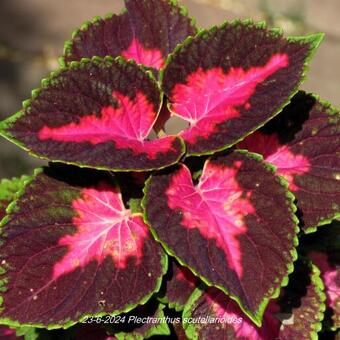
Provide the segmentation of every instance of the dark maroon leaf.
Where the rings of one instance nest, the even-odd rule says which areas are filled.
[[[185,331],[182,323],[175,323],[174,325],[173,323],[174,332],[177,338],[177,340],[187,340],[188,338],[185,333]]]
[[[179,134],[186,140],[189,155],[206,154],[229,147],[256,129],[278,113],[287,103],[292,95],[296,92],[304,77],[308,61],[322,39],[320,34],[303,37],[284,38],[279,30],[268,30],[263,24],[256,24],[250,21],[235,21],[209,30],[200,32],[195,38],[187,40],[183,45],[179,46],[169,60],[162,76],[163,89],[170,99],[172,113],[190,123],[189,127]]]
[[[112,183],[112,177],[103,172],[92,172],[71,167],[63,168],[53,167],[38,171],[25,188],[23,193],[12,207],[8,217],[3,220],[0,254],[2,269],[1,275],[2,289],[2,307],[0,318],[0,323],[14,325],[34,325],[51,328],[68,327],[90,315],[102,316],[107,314],[116,315],[130,310],[140,303],[145,303],[160,286],[162,276],[166,270],[167,259],[161,248],[151,237],[147,227],[144,223],[141,214],[135,214],[125,208],[118,187]],[[70,174],[67,178],[65,172]]]
[[[267,340],[278,339],[282,340],[305,339],[317,339],[317,333],[321,328],[321,322],[325,307],[323,303],[325,297],[323,291],[323,285],[319,275],[319,271],[314,265],[302,266],[300,262],[300,268],[290,278],[291,282],[278,301],[271,301],[265,312],[262,327],[258,329],[242,311],[237,304],[222,292],[214,288],[210,288],[205,292],[198,289],[192,295],[183,313],[183,323],[188,339],[228,339]]]
[[[308,340],[318,338],[317,334],[322,328],[321,322],[324,318],[325,304],[325,288],[320,276],[320,271],[313,263],[300,259],[294,265],[295,269],[289,278],[289,284],[281,293],[278,303],[281,311],[275,316],[280,319],[281,323],[279,334],[279,338],[283,340],[300,339]]]
[[[74,335],[71,339],[80,340],[115,340],[116,338],[112,336],[109,336],[106,331],[102,326],[97,323],[90,323],[88,324],[80,324],[77,326],[77,330],[74,331]],[[104,317],[103,320],[105,319]]]
[[[170,276],[168,280],[165,284],[165,290],[164,295],[159,299],[163,302],[167,303],[170,308],[173,308],[178,311],[182,311],[187,301],[193,292],[197,285],[199,281],[197,277],[193,275],[189,269],[178,264],[173,259],[169,265],[168,275]]]
[[[14,200],[17,194],[22,188],[24,185],[24,181],[28,179],[28,177],[24,176],[20,178],[12,178],[11,180],[5,179],[1,180],[0,183],[0,222],[4,216],[5,217],[6,213],[6,209],[9,204]]]
[[[205,165],[197,185],[193,184],[190,172],[186,166],[182,165],[173,173],[155,175],[147,182],[143,204],[146,212],[146,219],[151,226],[154,235],[162,244],[170,255],[174,256],[209,285],[213,285],[230,294],[255,323],[260,324],[264,310],[270,299],[277,296],[280,286],[286,284],[286,277],[292,270],[292,263],[296,255],[295,249],[297,228],[294,213],[293,199],[279,179],[268,166],[254,155],[241,152],[235,152],[225,156],[208,160]]]
[[[119,340],[140,340],[147,339],[153,336],[170,335],[170,330],[164,312],[165,305],[161,304],[155,299],[151,299],[146,305],[139,306],[129,313],[127,314],[122,314],[119,322],[109,325],[109,334],[113,334]]]
[[[24,338],[22,337],[20,337],[16,335],[16,330],[8,327],[6,326],[1,326],[0,324],[0,340],[19,340]]]
[[[164,167],[177,162],[184,152],[183,142],[177,137],[169,136],[154,140],[147,140],[160,109],[161,98],[157,84],[150,76],[133,63],[127,63],[120,59],[113,60],[109,58],[103,59],[94,58],[80,63],[72,62],[70,66],[52,75],[50,79],[43,81],[41,89],[33,93],[33,98],[25,104],[23,110],[1,123],[0,129],[3,136],[39,157],[100,169],[119,170],[134,170],[138,171]]]
[[[334,330],[340,329],[340,267],[331,264],[326,253],[315,251],[308,253],[309,258],[317,265],[321,272],[321,276],[324,282],[327,299],[327,307],[331,309],[332,313],[332,319],[333,323],[332,328]]]
[[[148,67],[159,69],[164,66],[167,55],[172,52],[176,45],[180,43],[189,35],[195,35],[196,29],[192,20],[187,15],[186,10],[182,7],[178,6],[176,1],[168,0],[125,0],[127,11],[119,15],[112,15],[104,19],[96,17],[92,22],[87,23],[74,33],[71,41],[67,42],[65,46],[65,54],[64,58],[67,63],[74,60],[80,61],[84,57],[102,56],[103,57],[109,55],[115,57],[120,55],[133,60]]]
[[[277,166],[277,173],[285,178],[289,183],[289,188],[295,195],[297,199],[297,205],[301,212],[301,219],[302,229],[306,232],[315,231],[317,226],[329,223],[332,219],[340,216],[340,160],[339,156],[340,150],[340,118],[339,111],[333,108],[329,104],[319,101],[315,96],[299,92],[280,115],[267,124],[261,132],[254,133],[241,142],[238,147],[262,154],[266,160]]]

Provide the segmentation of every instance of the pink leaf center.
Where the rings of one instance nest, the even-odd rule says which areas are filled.
[[[181,223],[184,227],[191,229],[197,228],[205,238],[216,240],[216,244],[224,251],[229,265],[240,277],[243,271],[241,250],[237,236],[243,234],[247,231],[247,227],[245,223],[245,217],[255,211],[249,200],[251,195],[250,191],[245,192],[239,185],[236,179],[238,169],[242,163],[237,161],[234,168],[222,167],[214,165],[208,162],[205,166],[198,185],[194,186],[189,169],[183,166],[179,172],[172,178],[171,183],[166,193],[168,198],[168,204],[171,209],[180,209],[183,215]]]
[[[165,63],[162,55],[160,51],[156,49],[148,49],[144,48],[142,44],[135,38],[134,38],[131,43],[128,49],[122,52],[122,56],[127,59],[131,59],[135,61],[139,64],[142,64],[148,67],[154,68],[159,70],[164,67]]]
[[[199,136],[206,138],[215,130],[215,126],[218,124],[239,116],[241,112],[236,108],[244,104],[245,109],[249,110],[251,106],[248,102],[255,91],[257,85],[263,82],[269,77],[279,70],[288,66],[288,56],[285,54],[274,54],[264,67],[252,67],[246,71],[241,68],[231,68],[226,75],[222,68],[218,67],[207,70],[199,69],[188,76],[186,84],[177,84],[174,88],[171,95],[172,109],[175,115],[177,115],[190,123],[190,127],[182,131],[181,135],[192,144]]]
[[[127,266],[127,260],[131,257],[135,258],[137,264],[141,262],[143,243],[148,233],[148,229],[140,215],[132,215],[130,210],[125,209],[121,196],[117,189],[104,184],[102,184],[97,188],[83,189],[80,197],[73,202],[73,207],[76,213],[73,222],[77,229],[75,234],[62,237],[59,242],[59,246],[67,246],[68,250],[65,256],[54,266],[53,279],[57,278],[80,267],[84,268],[91,261],[96,260],[99,264],[109,255],[112,259],[116,268],[123,269]]]
[[[240,143],[238,145],[239,148],[243,148],[256,153],[262,154],[265,160],[273,164],[277,167],[277,173],[282,176],[288,181],[290,190],[295,191],[299,190],[299,188],[294,182],[294,176],[306,173],[310,170],[310,162],[305,156],[292,153],[289,146],[280,144],[277,135],[274,134],[270,135],[263,134],[259,132],[255,132]]]
[[[113,96],[118,102],[118,108],[110,106],[102,108],[100,116],[94,114],[81,117],[77,123],[73,122],[64,126],[53,128],[46,126],[39,131],[39,138],[42,140],[52,140],[64,142],[88,142],[94,145],[111,141],[115,141],[115,147],[122,149],[128,148],[133,150],[136,154],[147,153],[152,158],[156,157],[157,153],[168,152],[174,137],[167,137],[159,140],[147,141],[145,140],[149,134],[158,114],[154,111],[154,107],[142,92],[137,92],[135,99],[132,100],[118,92],[113,92]]]

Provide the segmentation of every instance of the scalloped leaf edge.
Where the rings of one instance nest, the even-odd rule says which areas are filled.
[[[294,248],[291,250],[292,262],[287,264],[287,273],[282,280],[278,288],[267,298],[263,299],[259,306],[258,311],[254,314],[247,310],[242,304],[238,297],[230,293],[226,288],[219,285],[215,285],[211,282],[202,276],[195,270],[180,259],[177,256],[174,251],[167,246],[167,244],[160,239],[155,230],[150,224],[147,217],[145,209],[146,205],[148,188],[153,176],[151,175],[147,180],[143,189],[144,196],[141,203],[144,211],[143,217],[146,224],[148,225],[155,240],[160,243],[168,255],[175,258],[181,265],[189,269],[193,274],[201,279],[204,284],[218,288],[226,294],[238,304],[243,312],[259,327],[262,325],[263,315],[267,306],[271,299],[275,299],[279,296],[281,288],[287,286],[289,279],[289,275],[294,271],[294,263],[298,258],[296,248],[299,243],[297,234],[299,233],[298,221],[299,221],[295,214],[297,210],[295,203],[295,196],[288,189],[288,182],[283,178],[276,176],[277,182],[286,190],[286,199],[290,202],[290,206],[292,214],[292,220],[295,226],[295,235],[293,239]],[[258,161],[262,161],[266,168],[275,174],[276,168],[270,164],[264,161],[262,155],[248,152],[244,150],[238,150],[237,152],[244,154]]]
[[[71,35],[71,39],[66,40],[64,44],[63,51],[63,55],[58,58],[58,62],[61,67],[66,67],[68,63],[65,58],[71,47],[75,37],[80,31],[84,32],[88,30],[91,25],[95,24],[100,21],[111,18],[115,15],[120,15],[124,14],[128,12],[125,6],[120,12],[114,13],[110,12],[103,16],[95,16],[91,19],[86,21],[72,31]],[[165,0],[171,5],[177,6],[180,10],[180,14],[181,14],[191,20],[190,21],[191,25],[199,31],[197,24],[196,18],[189,15],[189,9],[185,6],[180,4],[178,0]],[[175,49],[181,44],[182,43],[178,43]]]
[[[310,49],[307,57],[304,62],[304,66],[302,71],[302,75],[300,80],[287,99],[267,120],[260,124],[245,135],[241,137],[233,143],[224,145],[223,147],[213,150],[201,153],[187,153],[185,157],[211,155],[225,150],[235,145],[262,127],[281,112],[290,102],[293,96],[298,92],[301,85],[307,78],[307,74],[309,70],[309,65],[325,35],[324,33],[318,32],[320,33],[311,34],[304,36],[289,36],[284,39],[293,42],[310,42]],[[177,45],[173,52],[169,54],[165,62],[164,68],[160,70],[160,73],[159,77],[161,86],[163,82],[165,70],[173,59],[174,55],[182,50],[187,45],[197,38],[208,32],[218,29],[222,29],[228,25],[236,25],[240,23],[246,25],[253,25],[257,28],[263,28],[268,30],[268,32],[274,35],[283,35],[283,28],[268,28],[267,24],[263,21],[256,22],[251,19],[235,19],[230,22],[226,21],[220,25],[215,25],[207,29],[200,29],[195,37],[188,36],[182,43]],[[172,113],[170,100],[167,104],[168,110]]]
[[[0,122],[0,135],[27,152],[28,154],[37,158],[49,161],[53,163],[60,163],[77,166],[81,168],[85,168],[118,172],[143,172],[163,169],[178,163],[186,153],[186,146],[184,140],[180,137],[176,135],[176,139],[181,143],[181,152],[173,162],[160,167],[144,169],[143,168],[129,169],[111,168],[103,166],[96,167],[78,162],[74,162],[52,159],[46,156],[39,155],[32,151],[21,142],[14,138],[10,133],[6,131],[9,126],[25,114],[25,110],[30,106],[32,102],[39,94],[43,90],[48,86],[52,80],[63,72],[71,69],[78,68],[87,63],[95,62],[96,63],[117,63],[123,65],[133,65],[138,67],[141,71],[145,72],[158,88],[160,93],[160,104],[155,121],[156,121],[162,109],[164,95],[150,70],[146,70],[132,60],[126,60],[120,56],[114,58],[110,56],[102,57],[95,56],[91,58],[82,58],[81,61],[74,61],[51,72],[47,77],[42,79],[40,87],[32,90],[31,93],[31,98],[23,101],[21,110],[5,119]]]
[[[324,226],[329,224],[333,221],[337,219],[340,219],[340,211],[334,213],[332,217],[322,218],[315,226],[309,227],[304,229],[300,228],[300,233],[308,234],[316,232],[320,226]],[[318,94],[314,93],[307,93],[306,91],[306,94],[311,96],[318,102],[325,107],[325,109],[330,111],[326,113],[330,116],[332,116],[340,113],[340,109],[332,105],[329,101],[323,100],[322,100]],[[267,161],[264,162],[266,162],[275,168],[276,168],[275,165]],[[281,178],[285,181],[284,177],[280,175],[276,174],[277,176]],[[250,152],[246,149],[235,149],[238,150],[244,150],[248,152]]]
[[[78,323],[80,323],[84,320],[89,317],[101,317],[107,315],[116,316],[120,314],[129,312],[138,306],[146,304],[154,294],[160,290],[163,280],[163,278],[166,273],[168,269],[168,256],[164,251],[161,258],[161,267],[162,271],[159,278],[157,278],[154,290],[142,298],[138,303],[132,304],[128,304],[124,309],[120,310],[115,310],[110,313],[105,312],[101,312],[93,314],[86,314],[82,316],[77,320],[68,320],[64,325],[58,324],[53,324],[45,325],[37,323],[35,324],[23,323],[19,323],[18,321],[7,318],[2,318],[1,314],[3,298],[0,291],[0,325],[4,325],[9,326],[14,328],[21,327],[28,327],[43,328],[48,330],[59,329],[66,329]],[[44,171],[43,167],[35,168],[32,176],[27,176],[27,179],[24,181],[23,186],[17,194],[17,198],[11,203],[9,205],[6,210],[7,215],[0,221],[0,236],[1,238],[2,228],[7,224],[9,216],[17,207],[17,202],[24,193],[26,186],[30,184],[36,177],[38,175]],[[6,269],[0,266],[0,270],[2,273],[6,273]],[[1,281],[1,288],[5,288],[4,287],[5,282]],[[1,247],[1,241],[0,244]]]

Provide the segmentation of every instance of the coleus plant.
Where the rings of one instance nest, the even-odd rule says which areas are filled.
[[[334,233],[337,227],[330,223],[339,217],[340,193],[340,112],[316,96],[299,90],[307,71],[308,63],[322,39],[322,33],[301,37],[285,37],[280,30],[247,20],[229,22],[206,30],[198,29],[183,7],[170,0],[125,0],[126,11],[88,22],[75,32],[66,45],[58,70],[42,81],[41,88],[32,92],[32,98],[23,104],[23,109],[0,124],[1,135],[36,156],[50,161],[49,166],[37,169],[32,176],[2,181],[0,185],[1,247],[1,308],[0,321],[6,334],[38,338],[39,329],[66,329],[75,338],[84,338],[86,333],[97,339],[139,339],[163,335],[194,339],[226,338],[231,339],[315,339],[319,331],[335,331],[340,325],[340,272],[333,254],[340,248],[321,246],[306,234]],[[172,135],[168,128],[173,116],[181,121],[182,130]],[[140,315],[156,318],[159,322],[127,322],[128,318]],[[326,309],[327,322],[322,323]]]

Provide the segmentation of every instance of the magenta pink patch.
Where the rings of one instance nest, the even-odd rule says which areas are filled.
[[[121,269],[125,268],[130,257],[134,258],[137,265],[141,262],[144,239],[148,237],[148,228],[144,223],[141,215],[133,214],[127,209],[124,206],[120,192],[115,188],[102,183],[98,188],[83,189],[80,197],[73,202],[73,207],[77,215],[73,219],[73,224],[78,228],[75,234],[62,237],[59,242],[59,246],[68,246],[68,251],[64,257],[54,266],[53,279],[57,279],[59,277],[75,270],[80,267],[84,268],[89,262],[95,260],[100,264],[108,256],[112,258],[116,268]]]
[[[232,326],[235,333],[235,338],[240,339],[258,340],[271,339],[278,339],[280,325],[280,321],[275,317],[275,313],[279,312],[279,307],[274,300],[269,304],[264,315],[263,320],[262,327],[258,328],[241,310],[237,303],[222,293],[217,291],[216,289],[210,289],[206,296],[207,303],[209,304],[214,315]]]
[[[327,305],[331,308],[335,308],[336,305],[340,305],[340,268],[336,268],[331,266],[328,261],[327,255],[320,252],[316,252],[312,251],[308,255],[315,265],[320,269],[321,273],[321,277],[324,283],[327,297]]]
[[[156,49],[148,49],[144,48],[142,44],[135,38],[134,38],[131,43],[128,49],[122,52],[122,56],[127,59],[133,59],[136,63],[145,65],[145,66],[153,68],[158,69],[158,70],[164,67],[165,63],[162,55],[160,51]]]
[[[274,134],[270,135],[263,134],[259,132],[255,132],[249,136],[243,141],[238,144],[238,148],[245,149],[251,152],[255,152],[263,155],[264,159],[277,167],[277,173],[282,176],[288,181],[290,190],[298,192],[299,188],[294,182],[294,176],[306,173],[310,170],[310,162],[305,156],[292,153],[288,145],[280,145],[277,135]]]
[[[218,67],[205,71],[200,68],[196,71],[188,76],[186,84],[177,84],[174,88],[171,96],[172,106],[172,112],[190,123],[190,127],[182,131],[181,135],[187,141],[194,143],[198,137],[208,138],[218,124],[239,116],[240,114],[238,107],[243,105],[248,111],[251,107],[248,101],[255,92],[257,85],[263,82],[269,77],[279,70],[288,66],[289,60],[287,54],[274,54],[264,67],[253,67],[246,71],[241,68],[231,68],[227,75],[222,68]]]
[[[43,127],[39,132],[39,136],[40,140],[53,140],[63,142],[88,142],[94,145],[111,141],[115,141],[115,147],[122,149],[128,148],[133,150],[136,154],[147,153],[150,158],[155,158],[158,152],[165,153],[172,149],[173,136],[169,136],[164,138],[150,141],[145,140],[149,134],[156,119],[157,115],[152,104],[148,102],[147,98],[142,92],[138,92],[134,101],[118,92],[113,92],[113,96],[118,102],[118,108],[110,106],[102,108],[100,118],[95,114],[81,117],[77,123],[71,123],[57,128]]]
[[[189,169],[183,165],[179,172],[173,176],[171,183],[166,193],[168,198],[168,204],[171,209],[180,209],[183,214],[181,224],[187,228],[192,229],[197,228],[204,238],[216,240],[216,244],[224,251],[230,268],[233,269],[241,278],[243,271],[242,260],[242,256],[238,238],[239,235],[246,233],[247,229],[245,222],[246,215],[256,212],[250,201],[251,191],[245,191],[241,188],[236,180],[236,176],[241,163],[240,161],[232,168],[216,166],[208,162],[205,165],[201,176],[198,185],[194,186]]]

